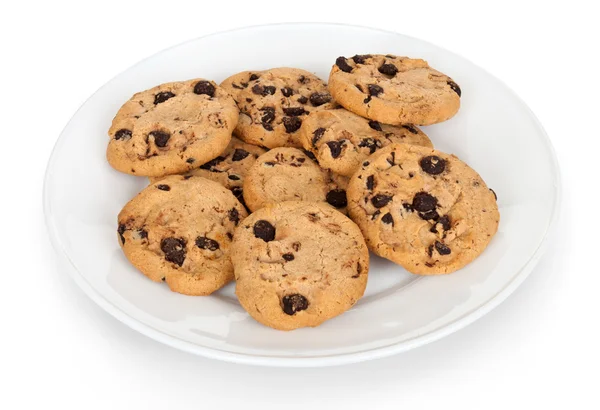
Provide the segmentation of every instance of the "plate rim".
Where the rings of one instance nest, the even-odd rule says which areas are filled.
[[[556,229],[562,203],[562,181],[560,167],[554,146],[540,121],[521,97],[512,90],[507,84],[483,68],[459,54],[430,42],[397,32],[361,25],[321,22],[297,22],[293,23],[279,23],[247,26],[211,33],[182,42],[163,49],[126,68],[107,81],[83,102],[65,125],[53,147],[45,171],[43,189],[43,207],[45,222],[50,241],[56,253],[69,263],[69,275],[90,299],[112,316],[124,324],[144,335],[159,342],[177,349],[208,358],[234,363],[276,367],[318,367],[348,364],[395,355],[438,340],[455,332],[474,322],[495,308],[512,294],[530,274],[547,248],[549,241]],[[510,282],[480,306],[438,329],[412,338],[408,340],[361,351],[319,356],[270,356],[257,354],[234,353],[229,351],[198,345],[168,334],[133,317],[106,299],[88,282],[64,249],[58,236],[50,205],[49,182],[51,171],[56,160],[56,155],[64,140],[65,133],[83,106],[101,90],[122,74],[154,57],[168,50],[196,41],[210,37],[235,32],[286,26],[312,26],[327,27],[335,26],[366,30],[401,36],[429,44],[444,50],[469,62],[499,83],[515,98],[521,103],[540,132],[544,144],[548,150],[553,172],[553,205],[548,225],[536,249]]]

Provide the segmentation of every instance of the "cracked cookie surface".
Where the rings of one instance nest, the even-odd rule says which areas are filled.
[[[324,82],[313,74],[304,70],[293,68],[274,68],[269,70],[259,71],[247,71],[233,75],[222,82],[221,86],[233,96],[237,103],[240,110],[240,115],[235,134],[248,143],[273,148],[285,146],[294,147],[301,147],[298,137],[298,131],[305,116],[312,111],[329,109],[337,106],[333,100]]]
[[[231,252],[236,280],[236,294],[243,307],[254,319],[267,326],[282,330],[289,330],[309,326],[315,326],[348,310],[363,295],[367,281],[369,258],[367,247],[359,229],[349,218],[325,204],[293,201],[268,205],[246,218],[236,230]]]
[[[146,187],[123,208],[118,217],[118,240],[126,256],[135,267],[155,282],[165,281],[172,291],[190,295],[208,295],[221,287],[233,279],[233,270],[229,255],[234,229],[247,216],[247,212],[231,192],[218,183],[199,177],[187,177],[175,175],[163,179]]]
[[[161,176],[185,172],[198,167],[214,158],[225,149],[230,141],[232,133],[238,121],[239,111],[232,97],[213,82],[201,78],[187,81],[168,83],[137,93],[121,107],[115,116],[108,132],[110,139],[107,150],[107,159],[113,168],[125,173],[143,176]]]
[[[250,144],[244,142],[235,137],[232,137],[227,149],[217,157],[195,169],[183,174],[203,177],[219,183],[231,191],[243,204],[243,183],[246,175],[258,157],[267,151],[263,148]],[[151,177],[149,182],[154,183],[164,177]]]
[[[328,171],[323,169],[304,152],[300,149],[287,147],[279,147],[271,150],[259,157],[247,173],[244,183],[243,192],[245,202],[250,210],[255,211],[269,203],[276,203],[286,201],[304,201],[325,202],[344,213],[347,204],[346,191],[347,178],[335,175]]]
[[[461,89],[450,77],[430,67],[425,60],[390,55],[356,55],[351,58],[339,57],[331,70],[329,80],[329,90],[336,101],[347,109],[361,116],[387,124],[408,124],[427,125],[442,122],[454,116],[460,107]]]
[[[348,187],[348,210],[351,217],[360,227],[371,250],[377,254],[393,261],[413,273],[429,275],[450,273],[465,266],[481,254],[497,231],[500,217],[495,194],[475,171],[455,156],[431,149],[407,144],[393,144],[379,151],[364,162],[360,169],[350,180]]]
[[[304,148],[312,152],[322,167],[344,176],[351,176],[368,156],[380,149],[393,143],[405,143],[433,147],[431,141],[418,127],[410,125],[398,126],[386,125],[373,120],[366,119],[344,109],[329,110],[313,112],[306,117],[300,130],[300,139]]]

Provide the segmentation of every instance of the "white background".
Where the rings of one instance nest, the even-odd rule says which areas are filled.
[[[47,408],[55,404],[64,409],[155,409],[222,408],[225,404],[242,408],[309,409],[326,407],[348,409],[473,409],[540,408],[598,409],[600,300],[598,182],[600,167],[600,73],[598,13],[593,10],[594,1],[407,1],[335,2],[296,0],[229,2],[175,1],[4,1],[0,7],[0,176],[0,277],[0,409]],[[490,314],[450,337],[401,355],[360,364],[320,369],[274,369],[228,364],[192,356],[154,342],[121,324],[88,300],[58,265],[46,234],[41,206],[43,174],[52,148],[62,128],[84,100],[109,79],[141,59],[174,44],[209,33],[242,26],[287,21],[320,21],[354,23],[396,31],[430,41],[466,57],[506,82],[526,101],[545,127],[559,155],[564,186],[562,215],[548,250],[535,271],[516,292]],[[266,51],[269,45],[246,45]]]

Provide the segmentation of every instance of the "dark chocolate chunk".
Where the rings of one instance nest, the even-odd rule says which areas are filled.
[[[302,124],[302,120],[300,118],[296,117],[283,117],[282,121],[286,130],[287,133],[291,133],[295,132],[300,128]]]
[[[328,141],[326,144],[328,145],[332,158],[337,158],[341,155],[342,149],[342,142],[338,141]]]
[[[358,147],[365,147],[369,149],[369,153],[372,154],[379,148],[381,148],[381,143],[380,141],[373,138],[365,138],[359,143]]]
[[[244,159],[249,156],[249,152],[243,149],[237,148],[236,148],[234,152],[232,157],[232,161],[236,162]]]
[[[393,198],[394,197],[390,195],[380,194],[376,194],[371,200],[372,204],[377,208],[381,208],[387,205]]]
[[[299,294],[293,294],[291,295],[287,295],[282,298],[282,304],[284,313],[288,315],[293,315],[299,311],[306,310],[309,304],[307,299],[303,296]]]
[[[199,168],[212,171],[214,172],[216,171],[212,168],[219,164],[226,159],[226,158],[222,156],[218,156],[212,160],[200,166]]]
[[[162,103],[175,96],[175,94],[171,92],[167,91],[163,91],[165,92],[161,92],[155,95],[154,104],[156,105]]]
[[[253,230],[254,236],[261,239],[267,242],[275,240],[275,228],[272,224],[265,220],[258,220],[254,225]]]
[[[252,73],[249,78],[250,81],[253,81],[258,79],[260,77],[256,74]]]
[[[437,206],[437,198],[425,192],[421,191],[416,194],[415,195],[412,202],[412,208],[418,212],[422,212],[433,211]]]
[[[146,230],[142,229],[138,230],[138,232],[140,239],[147,239],[148,237],[148,232]]]
[[[170,134],[166,132],[160,131],[153,131],[149,133],[149,136],[152,136],[157,147],[165,148],[170,138]]]
[[[371,175],[367,177],[366,181],[366,185],[367,189],[371,190],[372,191],[374,189],[375,185],[374,175]]]
[[[240,177],[234,174],[231,175],[230,176],[229,174],[228,179],[238,181],[236,180],[240,180]]]
[[[371,58],[372,56],[368,54],[364,55],[356,55],[352,57],[353,61],[357,64],[364,64],[366,59]]]
[[[341,70],[348,73],[352,72],[353,69],[352,68],[347,62],[346,58],[342,56],[341,56],[336,59],[336,64],[339,68]]]
[[[308,98],[305,96],[301,96],[296,100],[302,104],[306,104],[308,102]]]
[[[384,215],[383,215],[382,219],[381,219],[383,223],[388,224],[394,225],[394,221],[392,216],[389,212]]]
[[[383,74],[390,76],[395,76],[398,71],[397,67],[394,65],[389,63],[385,63],[378,68],[378,71]]]
[[[342,189],[334,189],[329,191],[326,196],[326,200],[328,203],[336,208],[342,208],[347,206],[347,198],[346,191]]]
[[[368,89],[370,96],[375,96],[375,97],[384,92],[383,88],[378,85],[374,84],[368,84]]]
[[[318,128],[313,132],[313,136],[312,141],[313,146],[316,146],[317,143],[321,138],[327,129],[321,127],[319,128]]]
[[[293,89],[292,89],[289,87],[285,87],[281,89],[282,94],[286,97],[289,97],[293,95],[294,93]]]
[[[216,88],[208,81],[202,80],[195,84],[194,89],[194,93],[200,95],[208,95],[213,98]]]
[[[171,189],[169,185],[164,184],[160,184],[156,186],[159,190],[167,191],[171,191],[169,190]]]
[[[446,161],[438,156],[433,155],[431,156],[427,156],[422,158],[419,163],[423,171],[429,174],[434,175],[438,175],[442,173],[445,169]]]
[[[436,241],[435,244],[435,248],[441,256],[442,255],[447,255],[451,253],[451,249],[446,245],[438,241]]]
[[[170,262],[174,263],[180,266],[182,266],[186,256],[186,241],[182,238],[177,238],[170,237],[162,239],[160,246],[165,255],[165,259]]]
[[[377,121],[372,120],[370,121],[369,122],[369,126],[373,129],[378,131],[382,131],[382,129],[381,124]]]
[[[320,106],[331,101],[332,97],[331,96],[328,92],[315,92],[310,95],[309,99],[312,105],[315,106]]]
[[[403,125],[403,127],[407,129],[410,132],[414,134],[418,134],[420,132],[417,129],[410,125]]]
[[[118,233],[120,237],[122,244],[126,243],[125,242],[125,239],[123,235],[126,229],[126,225],[122,224],[119,224],[118,229]]]
[[[460,98],[461,96],[461,90],[459,86],[454,81],[450,80],[449,79],[447,83],[451,88],[451,89],[457,93]]]
[[[239,212],[236,208],[231,208],[228,212],[228,216],[229,220],[235,223],[236,226],[238,224],[240,219]]]
[[[303,107],[289,107],[287,108],[283,108],[284,113],[289,116],[299,116],[307,113]]]
[[[208,250],[213,251],[219,250],[220,246],[218,242],[212,239],[206,237],[202,237],[201,236],[197,237],[195,242],[197,247],[198,246],[200,249],[204,249]]]
[[[115,134],[115,139],[118,140],[129,140],[132,136],[132,131],[127,129],[119,129]]]
[[[294,255],[291,253],[286,253],[282,255],[282,256],[285,261],[291,261],[295,259]]]

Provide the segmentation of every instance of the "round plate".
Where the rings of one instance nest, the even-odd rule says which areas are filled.
[[[503,83],[462,57],[423,41],[393,33],[368,28],[328,24],[288,24],[246,28],[207,36],[165,50],[135,65],[106,84],[85,103],[66,126],[53,151],[46,174],[44,200],[47,225],[55,248],[72,266],[73,278],[93,300],[121,321],[152,338],[176,348],[208,357],[235,362],[279,366],[319,366],[361,361],[405,351],[443,337],[476,320],[506,298],[526,277],[541,255],[543,244],[557,213],[559,190],[558,166],[550,143],[538,121],[523,102]],[[166,285],[152,282],[130,265],[118,246],[116,231],[118,211],[147,183],[147,179],[118,173],[105,162],[108,129],[115,112],[133,94],[161,83],[203,77],[220,81],[238,71],[286,66],[303,68],[326,79],[337,56],[370,53],[388,53],[423,58],[435,68],[451,76],[462,87],[462,108],[450,121],[424,128],[438,149],[455,154],[472,166],[497,193],[501,216],[500,229],[485,252],[466,268],[447,276],[423,277],[412,275],[393,263],[373,256],[366,295],[349,311],[317,328],[305,328],[286,333],[258,325],[236,302],[233,283],[210,297],[191,297],[170,292]]]

